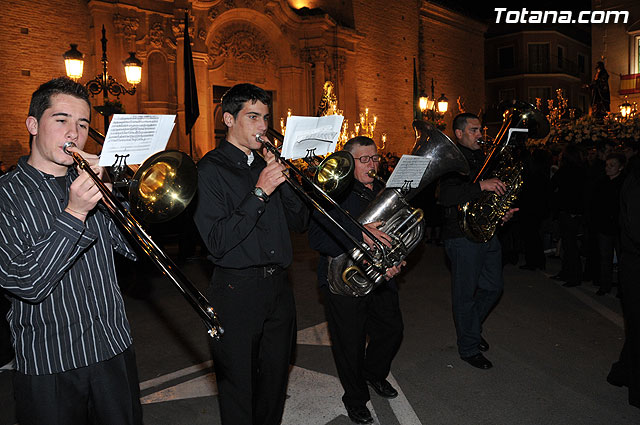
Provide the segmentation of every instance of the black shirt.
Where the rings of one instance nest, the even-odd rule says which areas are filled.
[[[78,174],[72,168],[62,179],[46,174],[27,164],[27,157],[22,157],[15,170],[4,175],[0,179],[0,286],[10,293],[12,306],[7,318],[10,324],[16,355],[16,369],[24,374],[39,375],[58,373],[86,366],[112,358],[127,349],[132,342],[124,305],[118,285],[113,256],[114,250],[132,259],[136,256],[107,212],[100,207],[92,209],[84,223],[65,211],[68,201],[69,187]]]
[[[247,155],[224,139],[217,148],[207,153],[198,164],[198,197],[194,217],[196,225],[210,253],[210,260],[216,265],[227,268],[242,269],[258,266],[278,265],[284,268],[288,267],[292,260],[292,251],[289,230],[304,231],[308,222],[308,211],[304,203],[287,183],[281,184],[270,196],[269,202],[264,203],[252,193],[261,171],[266,167],[266,162],[256,154],[251,165],[247,165]]]

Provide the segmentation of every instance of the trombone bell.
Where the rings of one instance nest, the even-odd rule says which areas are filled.
[[[180,214],[188,205],[194,197],[197,187],[197,171],[196,166],[189,156],[182,152],[173,150],[155,153],[142,164],[133,177],[129,189],[129,199],[134,215],[144,222],[151,223],[158,223],[170,220]]]
[[[338,151],[328,157],[319,164],[313,179],[315,184],[321,188],[325,193],[334,197],[338,195],[350,184],[353,179],[354,165],[354,160],[351,154],[345,151]]]

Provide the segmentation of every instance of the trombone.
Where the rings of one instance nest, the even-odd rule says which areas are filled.
[[[339,151],[332,154],[315,167],[316,171],[312,179],[281,155],[279,149],[270,141],[262,138],[260,134],[255,134],[256,140],[262,144],[267,150],[275,155],[276,159],[286,166],[296,174],[320,196],[339,211],[374,242],[376,249],[372,250],[362,242],[358,240],[349,232],[312,197],[303,188],[296,180],[285,174],[285,180],[305,199],[324,216],[328,219],[346,236],[353,242],[356,247],[364,247],[363,254],[371,265],[382,272],[393,265],[387,257],[387,250],[383,243],[377,238],[361,223],[338,204],[329,194],[338,194],[353,180],[354,164],[354,157],[348,151]],[[269,127],[268,134],[277,139],[282,140],[282,135]]]
[[[178,151],[164,151],[149,157],[140,167],[133,177],[129,192],[131,206],[149,217],[155,213],[167,220],[179,214],[195,195],[193,181],[197,176],[194,162],[185,154]],[[158,246],[149,236],[130,211],[125,208],[91,168],[88,162],[79,153],[70,151],[69,148],[77,146],[72,142],[66,142],[63,147],[64,152],[71,156],[79,168],[87,172],[98,188],[103,196],[102,200],[113,216],[131,236],[152,261],[176,286],[185,298],[202,318],[210,336],[218,341],[224,331],[213,308],[205,297],[187,277],[177,268],[175,264]],[[187,180],[191,180],[192,191],[185,193],[184,189],[187,185]],[[172,184],[183,190],[182,194],[168,186]],[[187,178],[180,177],[186,172]],[[100,137],[100,133],[94,132]]]

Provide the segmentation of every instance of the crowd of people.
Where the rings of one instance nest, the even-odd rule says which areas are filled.
[[[198,163],[198,195],[192,210],[195,227],[214,266],[207,293],[226,328],[220,341],[211,341],[222,424],[279,424],[283,413],[291,355],[295,344],[296,306],[287,270],[294,256],[289,231],[307,232],[310,246],[320,254],[317,276],[332,341],[332,352],[344,394],[342,398],[349,419],[358,424],[372,423],[369,388],[389,399],[399,395],[387,378],[405,331],[394,277],[403,270],[404,261],[386,269],[383,283],[364,296],[354,297],[335,292],[329,283],[328,262],[358,246],[391,245],[394,238],[380,230],[382,222],[355,224],[330,205],[322,215],[286,183],[286,169],[275,153],[265,148],[255,135],[267,136],[271,99],[266,91],[251,84],[237,84],[222,97],[223,122],[227,129],[225,138]],[[26,123],[31,151],[13,170],[0,176],[0,234],[5,242],[0,248],[0,287],[9,302],[7,319],[15,356],[14,395],[20,424],[83,424],[98,416],[103,424],[142,424],[134,347],[115,270],[115,252],[134,261],[136,254],[100,202],[102,195],[86,170],[76,170],[68,151],[79,152],[99,177],[109,184],[105,170],[98,166],[98,156],[83,152],[92,113],[87,88],[67,78],[56,78],[34,91]],[[503,292],[503,263],[524,254],[524,270],[545,269],[548,250],[559,250],[563,269],[554,277],[570,288],[592,279],[604,296],[617,282],[627,326],[627,338],[619,360],[612,367],[609,383],[629,386],[629,403],[640,408],[640,325],[636,308],[640,290],[633,285],[640,259],[638,230],[640,173],[637,145],[580,147],[568,144],[560,153],[550,148],[519,149],[516,156],[524,163],[524,188],[517,203],[500,218],[500,230],[485,241],[471,240],[459,229],[457,207],[491,192],[501,195],[509,189],[495,176],[473,182],[486,157],[480,143],[480,118],[464,112],[453,120],[453,136],[472,171],[466,176],[450,172],[425,190],[419,201],[427,213],[427,241],[443,245],[451,267],[452,305],[459,357],[474,368],[489,369],[494,365],[483,354],[491,348],[482,335],[483,324]],[[381,156],[374,140],[359,135],[343,146],[355,159],[354,181],[336,202],[357,217],[384,187],[370,172],[387,177],[397,162],[397,156]],[[337,221],[351,236],[335,228]]]

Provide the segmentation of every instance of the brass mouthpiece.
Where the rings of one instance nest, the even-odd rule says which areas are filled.
[[[63,150],[66,154],[71,155],[72,155],[72,151],[71,153],[68,149],[71,147],[76,147],[76,144],[73,142],[69,142],[71,141],[67,142],[63,145]]]

